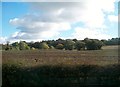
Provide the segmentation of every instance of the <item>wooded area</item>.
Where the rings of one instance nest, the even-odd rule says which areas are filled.
[[[83,40],[71,39],[67,39],[65,40],[60,38],[56,40],[46,40],[45,42],[45,40],[38,42],[27,42],[25,41],[15,42],[11,44],[8,43],[10,43],[8,40],[6,44],[2,45],[2,50],[28,50],[43,49],[57,49],[64,50],[62,49],[67,50],[75,50],[73,49],[78,50],[97,50],[101,49],[102,46],[107,45],[120,45],[120,38],[113,38],[108,40],[104,40],[92,39],[86,38]]]

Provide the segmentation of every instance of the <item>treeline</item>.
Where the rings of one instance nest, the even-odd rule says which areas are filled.
[[[38,42],[27,42],[25,41],[15,42],[11,44],[10,45],[8,41],[7,44],[3,45],[2,43],[2,50],[28,50],[43,49],[52,49],[67,50],[100,50],[103,45],[120,45],[120,38],[113,38],[108,40],[104,40],[92,39],[86,38],[83,40],[71,39],[67,39],[65,40],[60,38],[56,40],[49,40]]]
[[[105,45],[120,45],[120,38],[111,38],[113,39],[103,40],[101,41],[104,42]]]

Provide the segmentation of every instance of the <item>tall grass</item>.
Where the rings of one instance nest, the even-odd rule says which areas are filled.
[[[2,78],[3,76],[2,84],[3,82],[2,87],[50,87],[120,87],[120,66],[118,61],[120,57],[119,56],[119,52],[117,47],[114,49],[110,47],[106,47],[101,50],[93,51],[74,51],[52,50],[43,50],[15,51],[3,51],[2,54],[2,59],[3,63],[2,68]]]
[[[88,65],[84,65],[73,67],[54,66],[39,66],[35,67],[23,68],[18,65],[9,65],[5,64],[2,69],[3,73],[3,82],[2,87],[17,87],[21,86],[28,87],[63,87],[97,87],[101,86],[102,87],[119,87],[120,85],[120,65],[114,65],[104,66]]]

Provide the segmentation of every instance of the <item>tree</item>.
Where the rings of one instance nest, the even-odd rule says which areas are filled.
[[[85,38],[84,41],[86,45],[85,45],[87,49],[88,50],[92,49],[91,44],[92,46],[92,40],[91,40],[87,38]]]
[[[19,43],[18,42],[14,42],[13,44],[12,42],[12,49],[19,50]]]
[[[58,43],[54,40],[48,40],[47,43],[50,48],[55,48],[57,44]]]
[[[73,39],[74,42],[77,42],[77,39]]]
[[[99,39],[84,39],[84,40],[86,44],[87,50],[97,50],[101,49],[102,45],[103,47],[103,42],[98,40]]]
[[[30,48],[26,42],[24,41],[20,41],[19,45],[19,49],[22,50],[26,50],[30,49]]]
[[[65,44],[65,40],[64,40],[60,38],[57,40],[56,41],[56,46],[59,44],[63,44],[64,45]]]
[[[60,50],[64,49],[64,45],[62,44],[58,44],[56,47],[56,49],[62,49]]]
[[[78,50],[84,49],[85,51],[85,42],[79,41],[78,40],[75,44],[75,48]]]
[[[106,45],[120,45],[120,38],[114,38],[107,40],[105,44]]]
[[[54,46],[50,46],[50,49],[55,49]]]
[[[6,51],[11,49],[10,45],[9,44],[10,42],[8,40],[5,48]]]
[[[103,39],[101,40],[104,46],[105,44],[106,46],[107,40]]]
[[[37,49],[41,49],[41,46],[40,42],[36,42],[32,44],[31,43],[31,47],[33,47]]]
[[[98,41],[96,42],[97,50],[100,50],[104,44],[103,43],[102,41]]]
[[[46,42],[42,42],[40,45],[41,49],[49,49],[49,47],[47,43]]]
[[[0,50],[2,50],[2,44],[0,44]]]
[[[30,49],[34,48],[34,42],[32,41],[27,43],[30,48]]]
[[[75,46],[75,42],[69,39],[65,41],[65,50],[73,50]]]

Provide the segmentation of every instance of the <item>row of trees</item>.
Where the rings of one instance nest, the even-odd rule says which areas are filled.
[[[120,40],[120,38],[118,38],[114,39],[114,42],[113,39],[113,38],[108,40],[104,40],[92,39],[86,38],[83,40],[72,39],[68,39],[64,40],[59,38],[58,40],[50,40],[38,42],[27,42],[25,41],[15,42],[11,44],[10,45],[8,41],[7,44],[6,44],[2,46],[3,50],[28,50],[32,49],[30,50],[41,49],[57,49],[64,50],[62,49],[67,50],[75,50],[73,49],[80,50],[97,50],[102,49],[100,48],[104,45],[117,45]],[[110,44],[112,43],[113,40],[114,43],[115,44]],[[116,40],[118,41],[115,42],[115,40]]]
[[[37,49],[58,49],[63,50],[63,49],[67,50],[71,50],[75,49],[79,50],[83,49],[83,50],[87,49],[90,50],[94,50],[101,49],[101,48],[103,44],[101,41],[93,39],[89,39],[87,38],[83,40],[72,39],[74,40],[69,39],[65,40],[61,39],[55,40],[50,40],[46,41],[38,42],[33,43],[33,42],[28,43],[24,41],[16,42],[11,44],[10,45],[8,41],[7,44],[3,46],[3,49],[8,50],[22,50]]]
[[[113,38],[111,39],[105,40],[101,40],[103,41],[105,45],[120,45],[120,38]]]

